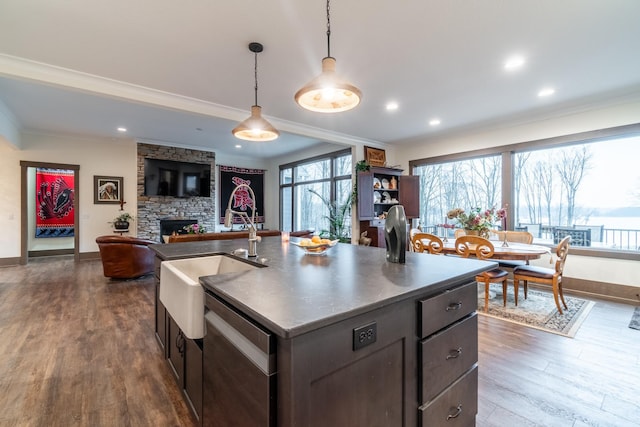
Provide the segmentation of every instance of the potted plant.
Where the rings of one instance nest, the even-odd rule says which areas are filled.
[[[127,230],[129,227],[129,222],[133,221],[134,217],[128,213],[124,212],[119,215],[112,221],[113,225],[116,230]]]
[[[307,190],[318,197],[328,208],[329,214],[325,216],[329,223],[329,230],[322,230],[319,237],[328,238],[332,240],[336,239],[342,242],[348,243],[352,240],[349,236],[351,228],[350,220],[351,207],[353,200],[353,192],[349,194],[347,198],[343,204],[338,204],[327,199],[313,189]]]

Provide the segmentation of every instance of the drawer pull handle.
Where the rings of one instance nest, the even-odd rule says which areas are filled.
[[[459,310],[462,306],[462,302],[458,302],[456,303],[452,303],[448,306],[447,306],[445,310],[448,311]]]
[[[459,349],[451,350],[449,353],[446,357],[446,360],[458,358],[462,353],[462,347],[457,348]]]
[[[446,419],[447,421],[451,419],[457,418],[462,412],[462,404],[459,404],[456,409],[456,412],[453,414],[449,414]]]

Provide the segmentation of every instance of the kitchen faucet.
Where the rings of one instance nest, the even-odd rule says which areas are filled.
[[[230,196],[227,209],[225,213],[224,226],[228,228],[232,227],[233,214],[238,215],[249,229],[249,235],[248,240],[249,244],[248,255],[250,257],[257,257],[257,242],[261,240],[257,234],[257,230],[255,226],[255,205],[256,201],[254,192],[248,184],[240,184],[235,187]],[[252,217],[249,217],[246,212],[232,210],[232,203],[235,193],[242,188],[246,188],[250,194],[252,213]]]

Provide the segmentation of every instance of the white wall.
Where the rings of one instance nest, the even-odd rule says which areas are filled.
[[[0,258],[20,257],[21,227],[20,160],[80,165],[77,184],[78,189],[80,222],[79,226],[80,238],[79,252],[93,252],[98,250],[95,240],[96,236],[113,233],[110,222],[118,213],[119,205],[94,205],[93,175],[123,176],[125,210],[136,216],[136,145],[133,140],[117,139],[96,139],[28,133],[21,134],[22,148],[17,150],[6,145],[0,145],[0,202],[2,206],[0,213],[0,226],[4,231],[0,235]]]
[[[631,124],[640,122],[640,99],[624,99],[619,102],[610,102],[608,106],[559,115],[547,119],[479,131],[460,133],[454,136],[444,137],[436,137],[416,143],[400,145],[396,150],[396,158],[408,172],[409,161],[424,158],[474,150],[523,142]],[[566,277],[600,282],[636,286],[640,287],[640,261],[609,259],[570,255],[565,268]],[[548,259],[539,262],[548,268]]]

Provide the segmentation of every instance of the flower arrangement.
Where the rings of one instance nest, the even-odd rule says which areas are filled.
[[[484,210],[478,207],[471,209],[468,213],[464,210],[460,208],[451,209],[447,214],[447,218],[450,219],[456,220],[460,227],[466,230],[476,231],[483,236],[488,236],[489,231],[497,221],[506,218],[506,208],[497,209],[493,208]]]
[[[199,234],[206,233],[206,228],[196,223],[197,224],[190,224],[183,227],[183,230],[188,234]]]

